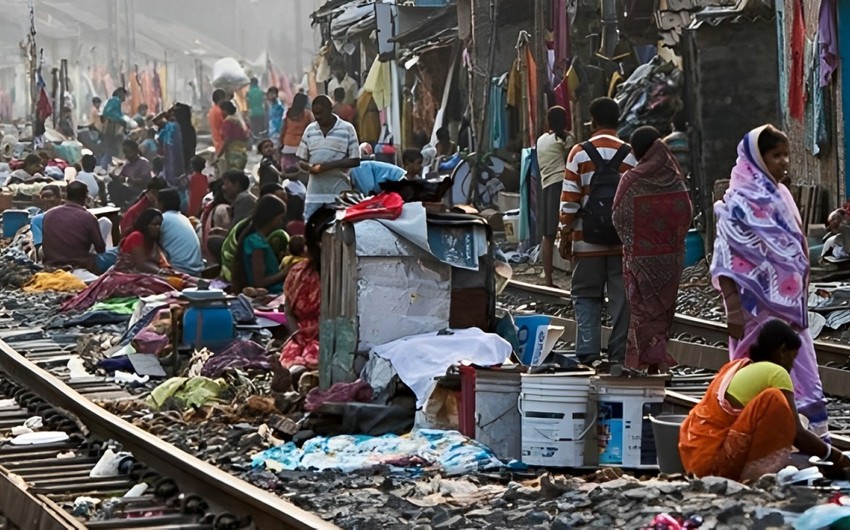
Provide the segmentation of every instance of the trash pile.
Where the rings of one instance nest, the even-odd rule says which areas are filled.
[[[532,528],[563,530],[575,528],[597,528],[672,529],[676,526],[653,526],[662,522],[681,521],[701,522],[700,528],[789,528],[803,511],[827,499],[812,489],[803,492],[777,486],[774,476],[766,476],[754,488],[722,478],[710,477],[699,480],[689,480],[679,476],[656,478],[635,478],[612,468],[582,477],[547,474],[541,476],[518,473],[489,474],[476,472],[459,478],[431,472],[421,476],[394,472],[387,466],[349,473],[292,471],[268,472],[246,476],[256,485],[275,490],[303,509],[313,511],[342,528]]]
[[[668,131],[673,115],[680,107],[679,94],[683,81],[683,72],[671,62],[667,62],[656,55],[650,62],[639,66],[625,82],[618,86],[614,99],[618,103],[621,113],[618,133],[621,138],[628,138],[639,126],[654,126],[660,131]]]

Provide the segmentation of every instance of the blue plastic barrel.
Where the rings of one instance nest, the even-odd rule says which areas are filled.
[[[705,256],[703,241],[702,237],[696,229],[692,229],[688,231],[685,240],[685,267],[689,267],[695,264]]]
[[[220,346],[229,342],[235,337],[235,325],[232,313],[224,301],[206,302],[200,302],[192,301],[184,314],[183,321],[183,343],[196,348]]]
[[[25,210],[5,210],[2,215],[3,233],[3,237],[8,239],[14,237],[18,230],[27,224],[29,220],[29,213]]]

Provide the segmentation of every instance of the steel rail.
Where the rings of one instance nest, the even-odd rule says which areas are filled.
[[[0,339],[0,369],[11,378],[54,406],[62,408],[78,418],[90,432],[105,439],[113,439],[119,442],[139,460],[174,480],[183,492],[199,495],[213,505],[241,517],[250,517],[258,530],[286,529],[301,530],[336,529],[336,526],[270,493],[252,485],[167,443],[155,436],[106,411],[76,392],[60,380],[31,362]]]
[[[699,318],[677,313],[674,318],[674,331],[688,331],[692,332],[697,329],[711,342],[725,341],[728,337],[725,323]],[[514,280],[509,280],[506,289],[527,293],[531,293],[544,300],[548,300],[556,303],[571,300],[571,293],[566,290],[541,286]],[[838,363],[842,364],[850,362],[850,346],[834,342],[815,340],[814,343],[819,359],[823,363]]]
[[[708,345],[672,339],[669,342],[670,353],[681,364],[698,368],[717,370],[728,361],[728,352],[726,348],[720,348]],[[850,371],[826,366],[818,366],[825,393],[843,397],[850,397]],[[557,302],[571,299],[569,291],[510,280],[506,289],[535,294],[539,299]],[[724,341],[727,337],[725,324],[679,314],[676,314],[674,326],[678,324],[693,334],[695,327],[700,333],[704,331],[723,332]],[[816,351],[820,362],[830,358],[847,362],[850,357],[850,347],[840,344],[821,341],[815,341]],[[666,391],[666,401],[672,404],[692,409],[699,399],[671,390]],[[575,334],[576,321],[559,317],[553,317],[554,323],[566,327],[565,334]],[[843,450],[850,450],[850,436],[831,435],[834,445]],[[603,341],[610,333],[610,328],[603,327]]]

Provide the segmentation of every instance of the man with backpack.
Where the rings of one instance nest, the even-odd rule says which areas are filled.
[[[580,361],[587,363],[600,358],[601,347],[602,306],[607,291],[608,302],[607,309],[612,318],[613,330],[608,343],[608,360],[611,365],[624,363],[629,316],[623,278],[622,259],[622,245],[612,222],[612,206],[621,175],[637,164],[629,146],[618,138],[619,108],[616,102],[609,98],[598,98],[590,104],[593,134],[587,142],[575,145],[568,156],[561,197],[559,255],[572,261],[572,280],[571,293],[577,321],[576,353]]]

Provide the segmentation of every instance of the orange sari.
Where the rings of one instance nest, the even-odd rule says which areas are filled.
[[[748,364],[750,359],[740,359],[726,364],[712,382],[702,400],[691,411],[680,429],[679,452],[685,470],[698,476],[718,476],[736,480],[754,480],[766,473],[776,472],[786,464],[795,437],[796,422],[786,398],[780,390],[773,388],[765,390],[742,409],[735,409],[725,397],[727,388],[736,372]]]

